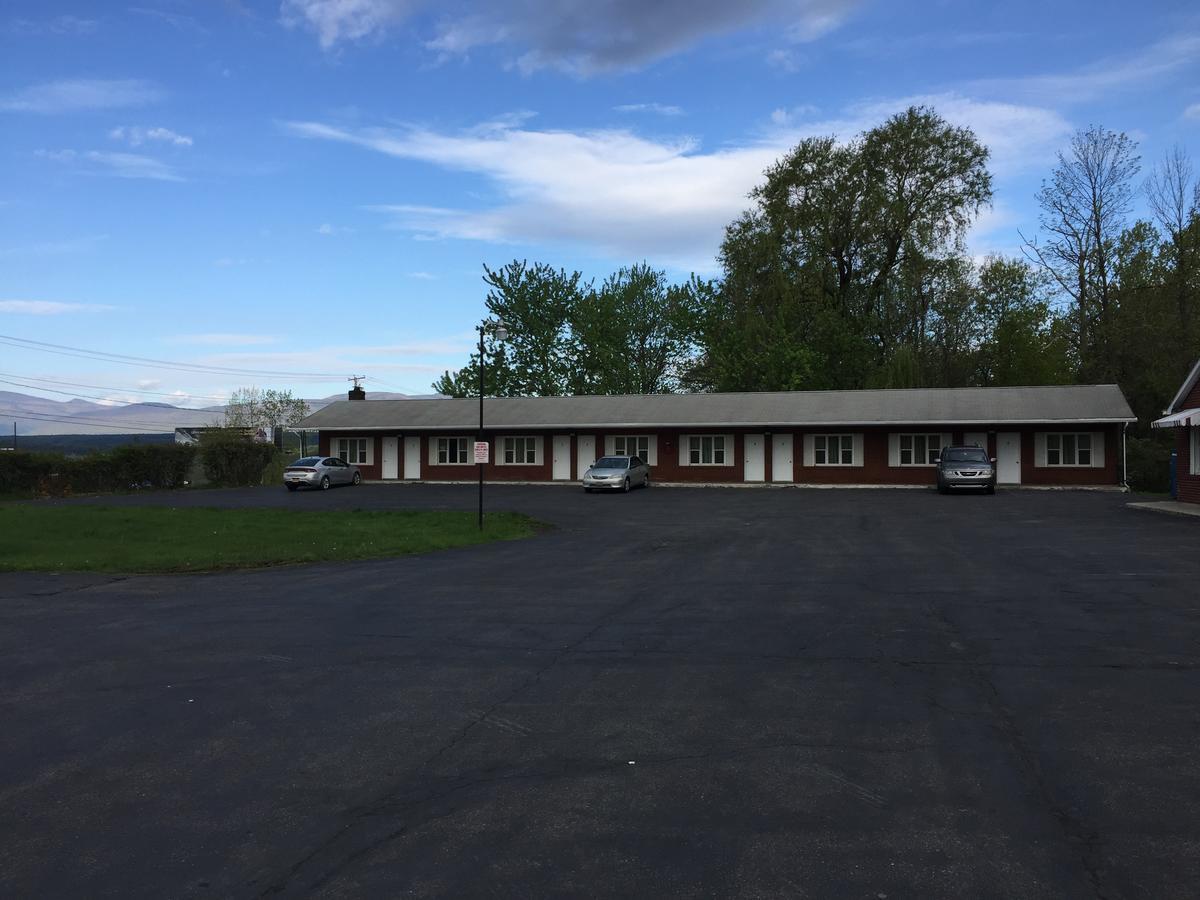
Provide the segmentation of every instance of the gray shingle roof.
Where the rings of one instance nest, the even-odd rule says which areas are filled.
[[[1092,423],[1136,421],[1129,406],[1117,385],[1078,385],[1070,386],[787,392],[634,395],[485,399],[485,415],[487,428],[735,427],[916,424]],[[429,399],[338,401],[319,410],[300,422],[298,427],[316,429],[470,430],[478,425],[478,399]]]

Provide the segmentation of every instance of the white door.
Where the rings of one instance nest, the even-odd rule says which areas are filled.
[[[556,480],[571,480],[571,460],[570,456],[571,440],[570,435],[554,435],[553,443],[552,478]]]
[[[963,444],[966,446],[978,446],[986,452],[988,448],[987,432],[965,432],[963,438]]]
[[[763,434],[747,434],[744,438],[744,482],[762,482],[765,478],[765,452],[764,447],[765,439]]]
[[[793,482],[793,436],[789,434],[777,434],[773,436],[772,457],[772,481],[777,482]]]
[[[399,440],[396,436],[388,437],[384,436],[382,440],[382,479],[397,479],[399,475]]]
[[[420,436],[409,436],[404,438],[404,479],[419,479],[421,475],[420,460],[421,456],[420,449]]]
[[[1019,432],[1002,432],[997,434],[997,482],[1004,484],[1021,484],[1021,437]]]
[[[577,450],[577,471],[581,479],[584,472],[594,463],[596,458],[595,445],[595,435],[579,435],[576,440]]]

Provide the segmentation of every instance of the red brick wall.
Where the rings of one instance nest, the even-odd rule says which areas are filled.
[[[1022,483],[1032,485],[1089,485],[1120,484],[1121,472],[1121,426],[1088,426],[1087,431],[1104,431],[1104,466],[1076,468],[1051,468],[1035,466],[1035,431],[1047,430],[1045,426],[1005,426],[970,426],[958,428],[901,427],[752,431],[746,429],[642,431],[622,428],[619,434],[650,433],[657,435],[657,464],[651,468],[654,482],[705,483],[742,483],[744,470],[744,438],[746,434],[793,434],[793,484],[867,484],[934,485],[936,473],[932,467],[893,467],[888,465],[888,433],[896,431],[931,432],[950,431],[954,443],[962,443],[965,433],[988,432],[988,455],[995,456],[997,430],[1016,430],[1022,433]],[[804,466],[803,446],[805,433],[863,433],[864,462],[862,466]],[[552,481],[553,435],[566,433],[529,431],[521,433],[542,435],[542,462],[534,466],[497,464],[497,436],[489,435],[492,462],[485,466],[485,479],[492,481]],[[679,466],[679,445],[684,435],[697,433],[734,434],[730,466]],[[421,436],[421,481],[470,481],[478,478],[475,465],[429,465],[430,435]],[[571,435],[571,481],[583,476],[577,465],[579,435],[593,435],[597,456],[604,455],[607,432],[585,431]],[[373,464],[360,466],[365,479],[381,479],[382,434],[370,435]],[[765,482],[771,484],[773,439],[765,436]],[[321,454],[328,454],[333,433],[321,432],[319,444]],[[404,445],[403,432],[395,432],[399,440],[399,471],[403,477]],[[474,441],[474,432],[448,431],[435,436],[465,436]],[[1180,472],[1186,472],[1186,447],[1180,446]],[[1200,501],[1200,477],[1191,476],[1196,494]],[[346,436],[363,436],[350,430],[335,433]]]

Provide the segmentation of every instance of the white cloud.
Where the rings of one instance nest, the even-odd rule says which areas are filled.
[[[125,141],[135,147],[147,142],[153,142],[166,143],[171,145],[189,147],[193,145],[193,139],[189,136],[183,135],[167,128],[161,127],[119,126],[110,130],[108,135],[111,139]]]
[[[770,118],[773,125],[783,127],[793,124],[797,120],[814,116],[820,111],[816,106],[808,104],[788,108],[778,108],[772,111]]]
[[[514,63],[523,72],[554,68],[578,74],[635,68],[687,49],[715,36],[769,26],[775,27],[790,42],[812,41],[839,25],[860,0],[690,0],[662,0],[637,4],[622,0],[496,0],[464,15],[442,14],[435,36],[424,44],[443,58],[465,56],[478,47],[504,44],[516,55]],[[429,0],[282,0],[281,17],[286,26],[311,29],[326,50],[342,42],[382,37],[426,8],[444,12]]]
[[[66,149],[52,151],[46,150],[36,151],[37,156],[57,162],[75,166],[81,173],[133,179],[143,179],[178,182],[183,180],[169,165],[147,156],[122,152],[78,151]]]
[[[407,273],[407,277],[419,280],[436,280],[437,276],[431,273],[424,271],[415,271]]]
[[[563,243],[585,246],[613,259],[651,259],[661,264],[709,271],[725,227],[750,205],[746,194],[763,179],[763,171],[804,137],[833,133],[845,140],[915,103],[932,105],[952,123],[970,126],[993,151],[993,169],[1007,173],[1041,165],[1072,128],[1052,110],[978,101],[947,93],[880,101],[849,107],[840,118],[778,125],[757,140],[707,151],[694,139],[648,140],[623,129],[577,132],[513,128],[445,134],[421,128],[352,130],[313,122],[290,123],[287,128],[296,135],[347,143],[396,157],[486,177],[503,199],[499,204],[473,209],[393,203],[370,207],[391,217],[393,226],[426,238],[472,239],[500,243]]]
[[[314,230],[316,233],[324,236],[331,236],[337,234],[344,234],[353,233],[353,229],[345,226],[336,226],[330,223],[324,223]]]
[[[51,301],[27,300],[0,300],[0,313],[46,316],[60,315],[74,313],[91,313],[112,311],[117,308],[109,305],[70,303]]]
[[[22,245],[0,248],[0,256],[47,256],[88,252],[94,250],[100,242],[108,239],[108,235],[102,234],[54,241],[45,241]]]
[[[223,268],[246,265],[253,261],[247,258],[221,257],[214,260],[212,264],[214,267]]]
[[[78,35],[90,34],[95,32],[98,23],[94,20],[71,15],[60,15],[49,19],[35,20],[17,18],[10,21],[1,31],[20,36],[59,35],[73,34]]]
[[[626,104],[613,107],[614,111],[628,113],[651,113],[671,117],[684,115],[684,111],[681,107],[674,105],[666,105],[655,102],[646,103]]]
[[[161,90],[149,82],[133,79],[115,80],[76,79],[50,82],[31,86],[11,94],[0,97],[0,111],[54,114],[139,106],[158,101],[165,95]]]
[[[1185,109],[1183,114],[1185,118],[1192,120],[1200,120],[1200,103],[1196,103],[1189,106]]]
[[[1089,101],[1116,93],[1141,90],[1146,84],[1162,80],[1187,68],[1195,68],[1200,57],[1200,35],[1184,33],[1168,38],[1125,57],[1108,58],[1085,66],[1071,72],[1023,77],[980,80],[969,86],[972,91],[991,91],[1020,96],[1040,102],[1063,103]]]
[[[174,336],[165,339],[168,343],[210,346],[250,346],[274,344],[279,342],[280,336],[272,335],[237,333],[200,333]]]

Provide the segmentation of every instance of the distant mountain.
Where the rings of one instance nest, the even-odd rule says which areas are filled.
[[[166,403],[148,402],[124,405],[109,405],[78,399],[60,401],[9,391],[0,391],[0,433],[11,434],[12,422],[16,422],[18,435],[109,434],[150,434],[173,433],[176,427],[190,427],[220,424],[223,419],[225,406],[214,406],[197,409],[176,407]],[[326,397],[306,400],[311,410],[315,411],[335,401],[346,399],[346,395],[340,393]],[[367,400],[418,398],[401,393],[371,392]]]

